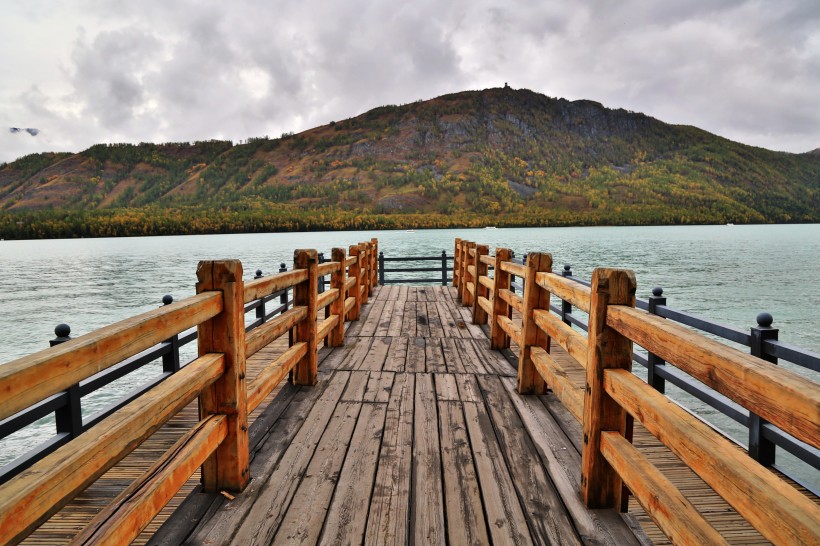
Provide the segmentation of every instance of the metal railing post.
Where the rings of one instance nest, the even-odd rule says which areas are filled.
[[[748,451],[750,456],[764,466],[769,466],[775,463],[775,444],[763,437],[763,425],[767,422],[756,414],[750,411],[749,430],[749,444]],[[772,327],[773,319],[771,313],[763,312],[756,316],[757,326],[751,328],[751,342],[750,347],[752,355],[773,364],[777,364],[777,358],[766,354],[764,350],[764,344],[766,340],[778,340],[778,329]]]
[[[171,351],[162,356],[163,372],[175,373],[180,370],[179,339],[178,334],[176,334],[167,340],[171,347]],[[169,305],[174,302],[172,295],[167,294],[162,299],[163,305]]]
[[[380,251],[378,257],[378,273],[379,285],[384,285],[385,279],[385,269],[384,256],[382,251]]]
[[[81,400],[79,388],[79,384],[75,384],[67,389],[68,401],[66,405],[56,410],[55,415],[57,433],[67,433],[71,438],[75,438],[83,432]],[[70,334],[71,330],[68,324],[63,323],[57,325],[54,330],[55,338],[49,341],[50,346],[53,347],[71,340]]]
[[[665,361],[653,353],[648,352],[647,357],[647,383],[661,393],[665,393],[665,380],[656,374],[657,366],[665,366]],[[663,296],[663,289],[660,287],[655,287],[651,290],[653,295],[648,298],[647,303],[647,310],[649,314],[657,314],[657,305],[665,306],[667,302],[666,297]]]
[[[442,250],[441,256],[442,266],[441,270],[442,274],[441,282],[442,280],[442,286],[447,286],[447,255],[445,250]]]
[[[572,313],[572,304],[566,301],[561,300],[561,318],[563,322],[567,325],[571,325],[571,323],[567,317],[567,315]],[[564,277],[571,277],[572,273],[570,264],[564,264],[561,274]]]

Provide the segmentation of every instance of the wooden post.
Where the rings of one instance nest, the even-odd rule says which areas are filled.
[[[360,256],[361,250],[360,245],[350,245],[349,250],[350,255],[355,257],[356,261],[350,266],[349,276],[357,279],[350,291],[352,296],[355,298],[355,302],[349,313],[349,320],[359,320],[361,301],[362,297],[360,288],[361,284],[361,277]]]
[[[510,309],[508,304],[499,295],[500,289],[509,289],[510,285],[510,274],[501,270],[501,263],[510,261],[512,254],[512,250],[505,248],[496,248],[495,254],[494,275],[494,287],[492,297],[493,312],[490,323],[491,339],[491,348],[498,350],[509,348],[510,344],[509,337],[500,326],[498,321],[498,317],[503,316],[509,316]]]
[[[480,261],[481,256],[489,255],[489,249],[488,245],[476,245],[476,251],[475,266],[476,272],[475,281],[475,295],[472,307],[472,316],[474,324],[487,324],[487,312],[479,305],[478,301],[480,296],[489,299],[489,290],[479,282],[480,276],[488,276],[488,265]]]
[[[217,261],[202,261],[198,263],[196,292],[221,291],[223,295],[223,312],[198,326],[198,355],[203,356],[209,353],[223,353],[225,360],[225,372],[217,381],[202,392],[199,398],[200,420],[215,414],[226,414],[228,431],[225,439],[202,466],[202,480],[204,491],[212,493],[224,490],[241,491],[249,481],[249,459],[244,315],[244,288],[241,262],[237,260],[221,260]]]
[[[527,274],[524,285],[521,338],[522,345],[520,349],[518,376],[518,393],[523,394],[543,394],[547,392],[547,385],[535,367],[531,359],[531,348],[535,346],[542,347],[549,352],[550,339],[536,324],[533,318],[533,312],[536,308],[549,310],[549,303],[550,293],[539,286],[536,281],[536,273],[541,272],[550,272],[552,268],[552,255],[547,253],[528,253],[526,262]]]
[[[632,341],[606,325],[607,306],[612,305],[635,306],[636,279],[632,271],[619,269],[595,268],[592,277],[588,340],[588,352],[583,420],[583,437],[581,479],[581,493],[585,503],[590,508],[621,508],[623,492],[621,479],[605,460],[600,450],[601,431],[616,431],[627,438],[631,439],[631,423],[624,410],[605,393],[603,386],[604,369],[622,369],[631,370],[632,358]]]
[[[308,280],[299,284],[294,287],[294,306],[307,306],[307,317],[295,326],[294,343],[305,342],[307,346],[307,352],[293,368],[293,384],[313,386],[318,382],[317,359],[317,331],[318,259],[316,249],[296,250],[294,254],[294,269],[308,269]]]
[[[361,284],[364,288],[362,300],[361,304],[365,304],[368,302],[370,291],[370,285],[369,280],[371,272],[370,258],[371,254],[371,250],[370,243],[365,242],[360,244],[363,250],[361,255],[363,262],[361,268],[362,271]]]
[[[476,242],[468,242],[466,246],[465,253],[464,281],[463,285],[462,302],[463,306],[471,307],[475,296],[468,291],[467,286],[469,282],[475,283],[474,276],[469,272],[468,267],[471,265],[475,266],[475,256],[471,257],[470,254],[470,250],[476,248]]]
[[[374,288],[378,285],[377,270],[378,269],[377,258],[379,254],[378,245],[378,238],[372,238],[371,241],[372,246],[371,265],[371,274],[369,278],[370,287]]]
[[[453,272],[452,285],[457,288],[459,287],[460,267],[460,263],[461,239],[456,237],[455,242],[455,246],[453,258]]]
[[[346,293],[345,289],[346,279],[346,253],[344,248],[332,248],[332,261],[341,263],[339,270],[331,274],[331,289],[338,289],[338,297],[329,305],[331,315],[337,315],[339,319],[337,324],[326,338],[328,346],[333,347],[344,346],[345,300]]]
[[[459,283],[457,287],[458,291],[457,295],[458,299],[463,301],[463,296],[465,289],[464,287],[465,283],[466,255],[467,251],[467,246],[468,242],[466,240],[462,240],[461,242],[459,254]]]

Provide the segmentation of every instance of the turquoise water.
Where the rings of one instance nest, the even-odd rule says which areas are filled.
[[[377,237],[386,256],[439,255],[443,249],[451,256],[456,236],[495,247],[510,247],[519,255],[533,251],[552,252],[556,270],[569,262],[575,275],[586,279],[596,266],[631,268],[636,272],[639,298],[647,298],[653,286],[662,286],[670,306],[743,329],[751,328],[759,311],[771,312],[783,340],[820,353],[820,225],[764,225],[750,226],[615,227],[389,231],[187,236],[169,237],[24,241],[0,241],[0,363],[46,348],[56,323],[67,322],[74,337],[160,305],[163,294],[172,294],[177,300],[193,294],[198,260],[236,257],[243,262],[246,280],[259,268],[267,274],[277,270],[281,261],[291,266],[294,248],[315,248],[329,256],[330,249]],[[43,422],[0,442],[0,464],[10,461],[36,440],[53,432],[53,420]],[[136,379],[126,378],[94,400],[83,399],[87,415],[130,388]],[[713,412],[674,392],[701,413],[710,416]],[[717,424],[744,440],[731,421]],[[157,373],[159,366],[144,371],[142,378]]]

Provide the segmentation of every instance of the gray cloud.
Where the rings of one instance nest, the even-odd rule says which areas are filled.
[[[193,2],[73,0],[49,11],[34,4],[10,9],[0,24],[2,34],[28,45],[20,48],[0,44],[0,58],[11,75],[0,83],[0,121],[8,126],[41,127],[48,139],[13,139],[10,133],[0,137],[0,162],[34,151],[78,150],[100,141],[141,141],[240,138],[300,130],[351,116],[381,104],[404,103],[445,93],[509,83],[553,96],[594,99],[610,106],[642,111],[668,122],[690,124],[753,145],[798,152],[820,147],[820,5],[814,0],[799,0],[788,3],[737,0],[673,3],[632,0],[616,3],[601,0],[568,5],[563,2],[461,0],[445,3],[429,0],[407,3],[357,0],[341,3],[320,0],[262,3],[249,0]]]

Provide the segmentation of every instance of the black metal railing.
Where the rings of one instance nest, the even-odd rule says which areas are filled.
[[[56,434],[6,464],[0,468],[0,484],[7,482],[11,478],[90,428],[166,379],[190,362],[181,363],[181,348],[197,340],[197,328],[192,328],[79,382],[64,392],[56,394],[1,421],[0,426],[0,440],[46,417],[54,414],[56,423]],[[125,395],[87,417],[82,416],[82,399],[108,386],[112,383],[160,359],[162,363],[162,372],[136,386]],[[255,311],[254,319],[246,322],[246,331],[250,331],[286,311],[293,305],[292,290],[288,288],[245,304],[245,314]],[[71,328],[66,324],[60,324],[55,329],[55,338],[48,343],[52,346],[71,340]],[[172,295],[165,295],[162,299],[162,305],[174,303]],[[278,273],[287,271],[286,265],[281,263]],[[255,278],[262,277],[262,271],[257,269]],[[275,301],[277,305],[270,309],[269,304]],[[320,291],[324,287],[320,281]]]
[[[453,260],[453,256],[447,256],[446,251],[442,251],[440,256],[428,257],[385,257],[383,252],[379,252],[378,261],[378,285],[393,284],[413,284],[418,283],[447,285],[453,278],[448,274],[452,272],[452,267],[448,267],[448,263]],[[400,263],[417,263],[440,262],[436,267],[387,267],[385,263]],[[439,274],[434,277],[415,278],[405,276],[409,273],[434,273]],[[387,274],[397,274],[402,274],[392,278],[387,278]]]

